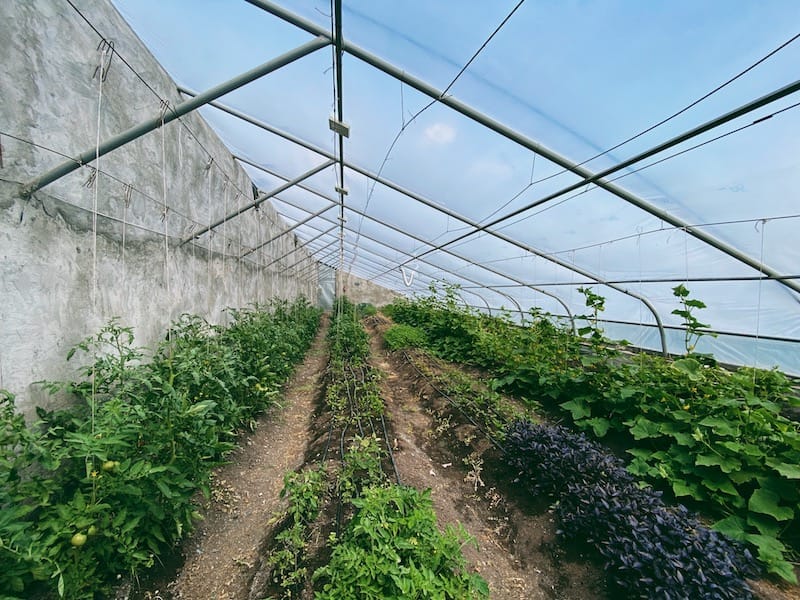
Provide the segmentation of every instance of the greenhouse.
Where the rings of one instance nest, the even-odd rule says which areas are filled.
[[[7,52],[0,66],[0,406],[3,416],[0,480],[0,598],[797,598],[800,546],[800,245],[795,228],[800,224],[800,4],[789,0],[757,2],[505,2],[32,0],[0,3],[0,35]]]

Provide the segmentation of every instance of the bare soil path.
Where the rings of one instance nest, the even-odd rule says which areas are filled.
[[[365,320],[370,337],[372,366],[382,374],[381,387],[395,460],[402,483],[421,489],[430,488],[440,527],[461,524],[477,542],[479,548],[463,547],[469,566],[487,579],[493,600],[602,600],[606,598],[602,570],[564,550],[556,541],[555,524],[546,506],[535,506],[526,494],[518,493],[499,460],[492,458],[488,442],[476,438],[468,426],[441,420],[442,401],[431,386],[401,354],[388,353],[384,347],[382,334],[391,323],[380,315]],[[284,473],[320,459],[319,447],[325,444],[329,416],[321,405],[327,357],[325,338],[328,323],[326,318],[308,354],[284,389],[283,408],[262,416],[254,433],[241,439],[241,447],[230,456],[230,463],[216,472],[211,500],[203,511],[205,519],[183,546],[182,566],[166,585],[152,586],[135,597],[147,600],[171,599],[192,600],[246,600],[263,597],[264,560],[274,529],[272,518],[286,506],[280,495]],[[795,598],[759,581],[758,597],[771,600]],[[470,454],[488,459],[482,470],[466,467],[463,459]],[[313,592],[308,585],[300,597],[311,598]]]
[[[310,418],[320,391],[322,377],[327,361],[325,338],[327,319],[323,318],[323,324],[303,363],[299,365],[285,388],[283,409],[269,412],[259,420],[257,428],[230,457],[230,463],[219,470],[215,476],[211,502],[204,512],[205,519],[183,546],[185,563],[169,588],[172,597],[190,600],[242,600],[248,597],[249,586],[263,542],[269,530],[268,521],[284,505],[279,496],[285,473],[302,465],[309,436]]]
[[[462,449],[447,438],[426,404],[427,395],[399,356],[388,353],[384,348],[382,333],[390,323],[379,316],[367,320],[370,335],[373,366],[383,373],[382,390],[387,409],[387,415],[396,439],[395,458],[403,483],[422,489],[431,488],[434,506],[440,526],[461,523],[478,544],[478,549],[466,545],[464,553],[469,565],[486,578],[493,600],[540,600],[564,599],[597,600],[603,598],[603,578],[598,569],[586,564],[562,561],[554,544],[555,528],[552,516],[545,510],[531,516],[507,500],[502,490],[492,485],[489,477],[483,473],[484,482],[480,482],[464,466]],[[477,439],[473,447],[487,449],[488,443]]]

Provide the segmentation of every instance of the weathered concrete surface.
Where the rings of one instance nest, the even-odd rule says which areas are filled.
[[[23,2],[0,2],[0,37],[5,51],[0,69],[0,141],[3,161],[0,177],[0,387],[15,392],[19,409],[30,413],[33,404],[48,401],[31,381],[68,377],[74,367],[63,360],[68,349],[113,317],[134,328],[139,346],[151,346],[162,338],[170,322],[184,312],[199,313],[212,322],[221,322],[226,307],[266,301],[272,297],[293,298],[301,294],[315,302],[318,294],[315,271],[300,279],[280,270],[308,255],[291,233],[240,259],[248,251],[281,232],[287,226],[269,204],[231,220],[192,244],[180,245],[191,234],[253,200],[252,183],[217,136],[196,113],[169,124],[99,159],[100,174],[92,181],[92,168],[84,166],[26,199],[19,197],[19,186],[96,143],[160,113],[161,97],[173,105],[181,102],[174,83],[107,0],[78,0],[76,6],[139,74],[112,55],[106,81],[93,76],[102,57],[101,38],[67,3],[57,0],[27,0]],[[268,268],[260,266],[292,250],[289,256]]]
[[[355,303],[368,303],[379,307],[390,303],[402,295],[364,279],[351,274],[341,274],[337,273],[338,278],[337,283],[337,289],[342,290],[343,294],[351,301]]]

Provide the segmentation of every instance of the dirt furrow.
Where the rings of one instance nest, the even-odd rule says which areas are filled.
[[[407,378],[398,373],[383,347],[382,337],[375,327],[370,327],[372,356],[375,367],[384,373],[382,396],[385,400],[388,416],[396,438],[395,458],[403,483],[422,489],[431,488],[434,507],[441,527],[461,523],[469,534],[477,541],[478,549],[467,545],[463,552],[469,564],[487,580],[493,598],[500,600],[538,599],[553,598],[542,587],[541,570],[535,567],[527,568],[503,545],[503,532],[507,530],[506,525],[493,519],[484,506],[486,489],[480,487],[473,481],[468,482],[455,457],[439,456],[432,458],[430,448],[436,427],[431,415],[424,411]]]
[[[323,325],[305,359],[286,386],[282,409],[271,412],[260,419],[257,428],[230,457],[231,462],[216,473],[212,493],[213,501],[204,512],[205,519],[184,545],[185,562],[170,590],[172,597],[188,600],[242,600],[248,598],[249,586],[262,544],[269,529],[268,521],[283,506],[279,494],[282,488],[284,473],[302,466],[309,436],[309,426],[327,360],[327,354],[324,335],[327,330],[327,319],[323,319]]]

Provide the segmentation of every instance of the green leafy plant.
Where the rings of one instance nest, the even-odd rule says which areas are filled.
[[[684,343],[687,354],[693,353],[699,340],[706,334],[716,338],[716,334],[706,331],[710,326],[699,321],[694,314],[696,310],[707,308],[706,304],[698,299],[690,298],[690,290],[682,284],[672,288],[674,296],[680,300],[682,308],[673,310],[672,314],[679,316],[683,319],[684,331]]]
[[[82,362],[75,381],[44,383],[51,392],[71,395],[75,401],[69,408],[52,411],[38,410],[39,422],[27,426],[14,412],[11,394],[2,394],[1,426],[2,460],[9,474],[0,478],[0,556],[0,589],[25,597],[50,591],[71,599],[104,594],[119,575],[133,575],[150,566],[189,531],[198,517],[192,499],[198,490],[208,495],[210,472],[233,447],[236,433],[273,402],[280,386],[311,341],[321,312],[301,300],[291,305],[282,303],[234,312],[230,328],[212,327],[197,317],[182,316],[147,361],[143,350],[133,346],[133,332],[113,321],[69,351],[68,359]]]
[[[672,361],[650,354],[625,355],[604,340],[595,326],[581,334],[591,334],[589,348],[581,338],[539,314],[523,327],[504,318],[487,317],[436,299],[399,300],[390,311],[396,321],[425,329],[430,350],[441,356],[485,368],[495,376],[495,388],[525,398],[535,398],[555,413],[568,416],[577,427],[600,437],[615,434],[616,444],[625,444],[634,458],[628,468],[638,477],[669,492],[677,498],[695,503],[727,533],[751,544],[765,568],[792,582],[795,576],[789,559],[799,551],[800,534],[800,426],[783,415],[782,409],[800,404],[785,376],[778,372],[747,368],[732,372],[716,364],[711,358],[693,352],[697,340],[707,326],[691,315],[703,304],[678,285],[684,311],[695,320],[688,319],[687,356]],[[602,308],[602,299],[593,293],[586,298],[592,313],[586,317],[591,325]],[[461,320],[461,325],[444,332],[425,324]],[[448,341],[453,331],[466,331],[463,344],[453,345]]]
[[[323,502],[323,496],[327,486],[325,468],[286,473],[284,480],[284,487],[279,495],[288,499],[289,505],[287,509],[278,519],[285,518],[285,525],[275,538],[275,546],[267,558],[267,563],[271,569],[271,580],[282,589],[287,598],[297,597],[308,572],[305,565],[307,540],[309,527],[318,518]]]
[[[461,549],[464,544],[474,543],[462,529],[449,527],[442,533],[438,530],[429,491],[420,492],[408,486],[366,487],[362,496],[352,502],[358,510],[335,546],[329,563],[315,572],[313,579],[322,582],[322,589],[314,595],[317,600],[335,599],[436,598],[451,599],[488,598],[489,592],[485,581],[479,575],[468,573]]]
[[[404,348],[424,347],[426,342],[425,332],[413,326],[402,324],[398,324],[390,326],[384,333],[384,339],[387,346],[390,350],[396,350]]]
[[[341,465],[333,484],[339,504],[337,511],[337,532],[332,532],[328,539],[333,551],[329,563],[316,571],[312,578],[316,586],[315,598],[464,598],[489,596],[486,584],[479,576],[468,573],[460,547],[469,540],[462,531],[449,528],[443,535],[437,528],[429,493],[398,486],[389,486],[383,463],[387,454],[382,437],[366,434],[367,423],[383,418],[384,407],[376,373],[369,364],[369,346],[365,331],[358,321],[359,314],[345,298],[338,298],[333,312],[329,336],[330,360],[327,376],[326,404],[332,415],[333,424],[341,428]],[[282,554],[290,580],[295,585],[307,575],[300,563],[293,561],[296,551]],[[286,531],[294,549],[302,545],[302,536]],[[344,441],[350,427],[360,432],[351,437],[346,451]],[[345,524],[343,533],[337,536],[339,517]]]
[[[601,329],[599,325],[599,313],[605,311],[605,298],[602,296],[593,292],[592,288],[579,287],[577,291],[584,296],[586,307],[590,308],[592,312],[590,315],[582,317],[588,321],[588,325],[578,329],[579,335],[589,335],[589,339],[596,344],[604,340],[602,327]]]
[[[362,489],[366,487],[386,484],[386,478],[382,470],[381,462],[384,456],[384,452],[377,437],[373,435],[364,437],[355,436],[350,446],[342,458],[342,467],[337,478],[336,488],[340,498],[345,502],[350,502],[360,494]]]

